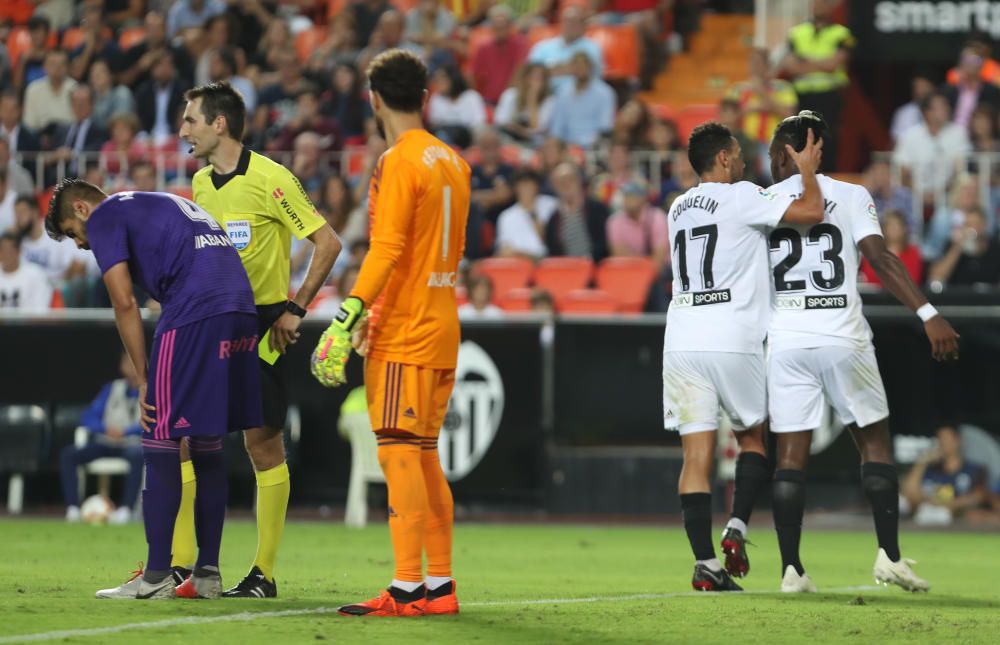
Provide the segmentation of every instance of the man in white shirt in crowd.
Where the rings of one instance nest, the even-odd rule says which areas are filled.
[[[73,122],[73,112],[71,106],[70,95],[77,85],[76,81],[68,77],[69,60],[67,51],[55,49],[46,52],[44,62],[45,76],[30,83],[25,91],[23,124],[38,133],[53,124],[64,125]]]
[[[573,70],[570,61],[575,54],[584,53],[592,63],[591,68],[594,77],[599,78],[603,73],[603,53],[599,45],[586,37],[586,21],[582,8],[575,6],[569,6],[562,11],[560,24],[561,35],[540,41],[533,46],[528,56],[528,62],[542,64],[549,68],[553,90],[565,85],[572,85]]]
[[[939,92],[934,92],[924,98],[920,105],[923,122],[910,128],[900,136],[892,158],[908,173],[914,189],[933,196],[942,193],[972,150],[966,129],[951,121],[951,109],[947,98]]]
[[[20,195],[33,194],[35,190],[33,181],[31,176],[26,169],[12,157],[10,143],[6,136],[0,134],[0,169],[5,169],[7,174],[7,182],[13,192]]]
[[[38,266],[44,270],[51,285],[59,290],[68,283],[86,277],[86,265],[79,250],[71,240],[67,239],[57,241],[46,235],[37,199],[32,196],[25,195],[18,197],[15,203],[16,232],[21,235],[21,260]]]
[[[561,85],[556,91],[555,102],[550,134],[567,143],[588,149],[603,135],[610,132],[613,128],[617,100],[614,90],[606,83],[592,73],[593,63],[585,53],[578,52],[571,58],[570,65],[573,82]]]
[[[499,214],[496,232],[496,255],[503,257],[522,257],[536,261],[548,255],[548,251],[544,242],[545,227],[552,215],[558,208],[559,202],[557,198],[541,193],[542,178],[535,170],[525,168],[514,174],[513,184],[516,203]]]
[[[0,233],[6,232],[14,227],[16,222],[15,211],[15,203],[17,195],[7,182],[7,172],[5,168],[0,167]]]
[[[20,255],[20,241],[17,233],[7,232],[0,235],[0,310],[15,310],[33,313],[43,313],[49,310],[52,298],[52,289],[42,269],[29,262],[22,261]]]

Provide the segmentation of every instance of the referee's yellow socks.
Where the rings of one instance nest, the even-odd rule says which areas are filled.
[[[273,573],[277,552],[282,538],[290,490],[290,479],[287,463],[283,463],[271,469],[256,472],[257,486],[257,511],[258,545],[254,563],[269,581],[273,581]]]
[[[182,493],[181,502],[175,522],[172,543],[172,559],[171,566],[177,566],[189,569],[193,568],[196,561],[196,543],[194,505],[196,492],[196,478],[192,460],[181,462]]]

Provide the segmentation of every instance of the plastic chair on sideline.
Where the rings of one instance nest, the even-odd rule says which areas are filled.
[[[385,482],[384,474],[378,461],[377,441],[372,429],[368,413],[365,387],[359,386],[350,392],[341,407],[338,428],[339,432],[351,445],[351,467],[345,515],[345,525],[354,528],[363,528],[367,522],[368,511],[367,500],[368,484]]]
[[[7,508],[10,514],[17,515],[23,510],[24,474],[38,472],[43,456],[43,450],[48,434],[49,416],[40,405],[10,405],[0,407],[0,434],[4,443],[4,450],[0,452],[0,471],[10,473]]]
[[[81,500],[85,497],[86,483],[86,474],[95,475],[98,480],[98,493],[110,499],[110,480],[112,476],[124,476],[128,474],[130,469],[129,463],[126,459],[118,457],[103,457],[95,460],[78,468],[78,488]],[[81,449],[87,445],[90,433],[86,427],[78,426],[74,435],[74,446]],[[141,494],[137,501],[137,508],[141,501]]]

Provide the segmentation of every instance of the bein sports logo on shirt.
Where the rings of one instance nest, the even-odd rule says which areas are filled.
[[[226,221],[226,227],[227,233],[233,245],[238,251],[242,251],[249,247],[251,240],[251,228],[249,220],[237,220],[235,221]]]
[[[776,199],[777,194],[769,190],[762,187],[758,187],[757,191],[759,196],[770,201]]]

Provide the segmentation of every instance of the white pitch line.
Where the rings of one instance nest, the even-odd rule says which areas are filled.
[[[318,607],[308,609],[238,613],[226,615],[175,618],[151,622],[133,623],[98,628],[63,630],[21,635],[0,637],[0,644],[56,640],[68,638],[97,636],[136,630],[229,622],[245,622],[265,618],[276,618],[337,613],[336,607]],[[465,602],[461,603],[461,607],[492,607],[571,604],[605,602],[622,602],[690,597],[713,597],[717,594],[692,591],[656,594],[637,594],[621,596],[595,596],[587,597]],[[852,586],[824,589],[822,593],[842,593],[880,590],[878,586]],[[737,595],[772,595],[779,591],[745,591]]]

